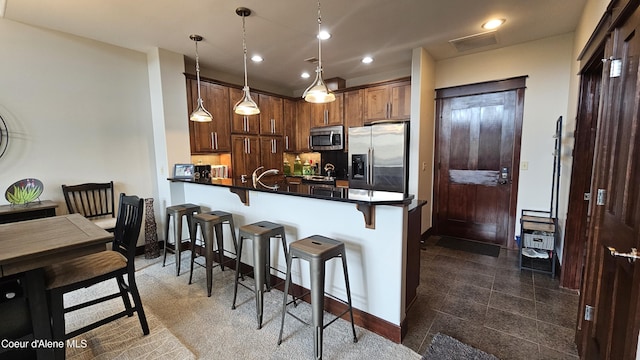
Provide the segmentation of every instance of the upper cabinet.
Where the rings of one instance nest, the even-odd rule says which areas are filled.
[[[283,99],[283,120],[284,118],[283,143],[284,141],[283,148],[284,152],[293,152],[297,150],[296,146],[297,130],[296,126],[297,116],[297,111],[296,102],[292,100],[288,99]]]
[[[407,80],[366,88],[364,90],[364,122],[368,123],[381,120],[405,120],[410,118],[411,98],[411,82]]]
[[[309,103],[303,100],[299,100],[296,104],[297,104],[296,123],[296,152],[307,152],[311,151],[310,146],[311,109],[315,104]]]
[[[265,135],[284,135],[283,103],[283,99],[278,97],[263,94],[259,94],[260,114],[259,113],[260,122],[260,134]]]
[[[336,99],[332,102],[323,104],[316,104],[310,103],[311,127],[318,127],[338,125],[343,125],[344,98],[342,93],[335,94]]]
[[[232,124],[231,129],[232,133],[237,134],[259,134],[260,130],[260,115],[252,115],[248,116],[236,114],[233,110],[233,108],[238,101],[243,97],[243,90],[236,88],[229,88],[229,110],[231,113]],[[252,99],[260,106],[258,94],[252,92],[251,95]]]
[[[229,92],[227,87],[205,81],[201,81],[201,95],[205,109],[212,114],[213,121],[209,122],[199,122],[189,121],[190,143],[191,153],[197,154],[201,154],[231,151],[230,126],[230,114],[228,106],[220,104],[228,104],[229,100]],[[186,79],[187,86],[188,116],[197,105],[198,94],[197,81],[194,79]]]
[[[344,152],[348,151],[348,129],[351,127],[360,127],[364,125],[363,107],[364,101],[364,90],[362,89],[355,90],[344,92],[344,111],[345,143]]]

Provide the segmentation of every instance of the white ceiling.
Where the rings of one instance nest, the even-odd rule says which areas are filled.
[[[317,56],[317,0],[107,0],[6,0],[5,18],[36,26],[65,32],[144,52],[156,47],[183,54],[193,60],[195,49],[189,34],[201,34],[205,40],[198,45],[201,67],[235,75],[242,75],[242,20],[234,11],[241,6],[252,9],[252,15],[246,18],[247,45],[249,56],[256,53],[264,57],[264,62],[259,64],[248,63],[249,85],[252,79],[290,89],[304,89],[312,80],[299,78],[302,70],[314,74],[315,66],[303,60]],[[586,0],[322,0],[322,26],[332,34],[332,38],[323,42],[322,51],[324,78],[340,77],[350,79],[410,66],[412,48],[423,47],[437,60],[464,55],[571,32],[575,29]],[[459,53],[448,41],[484,32],[480,25],[492,17],[506,18],[506,23],[497,32],[498,44]],[[359,62],[364,55],[371,55],[375,61],[367,66]]]

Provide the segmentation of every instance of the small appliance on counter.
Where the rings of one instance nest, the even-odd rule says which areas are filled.
[[[342,151],[320,151],[321,158],[319,166],[320,171],[320,175],[346,180],[348,177],[347,173],[348,169],[348,154]],[[328,168],[327,165],[331,165]]]
[[[349,127],[349,172],[349,188],[387,191],[407,194],[408,188],[408,161],[409,123],[386,123],[360,127]]]
[[[211,178],[212,177],[211,172],[212,169],[211,165],[195,165],[195,174],[194,174],[196,179],[201,179],[206,180]]]

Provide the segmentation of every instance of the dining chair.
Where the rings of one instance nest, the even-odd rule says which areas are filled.
[[[69,214],[79,213],[89,219],[97,225],[110,232],[114,231],[116,223],[114,203],[114,192],[113,181],[105,183],[87,183],[75,185],[62,185],[62,189]]]
[[[119,207],[112,249],[99,252],[45,267],[45,282],[47,290],[47,299],[51,316],[53,339],[59,341],[65,341],[93,329],[125,316],[133,316],[133,311],[137,313],[144,335],[149,334],[149,328],[135,280],[135,267],[134,260],[137,242],[142,222],[144,208],[142,199],[136,196],[128,196],[120,193]],[[65,314],[119,297],[123,298],[124,310],[67,333],[65,327]],[[64,294],[109,280],[116,279],[119,291],[102,297],[69,307],[65,307],[63,299]],[[56,353],[56,358],[64,358],[64,349]],[[133,298],[133,307],[129,296]]]

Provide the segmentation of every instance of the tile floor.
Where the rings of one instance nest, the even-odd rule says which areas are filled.
[[[408,314],[408,332],[402,344],[421,354],[425,352],[435,334],[441,332],[477,348],[492,354],[503,360],[514,359],[578,359],[574,338],[578,296],[576,292],[560,289],[558,280],[546,275],[518,269],[518,252],[502,249],[499,257],[484,256],[437,246],[438,237],[429,237],[421,253],[421,276],[417,299]]]

